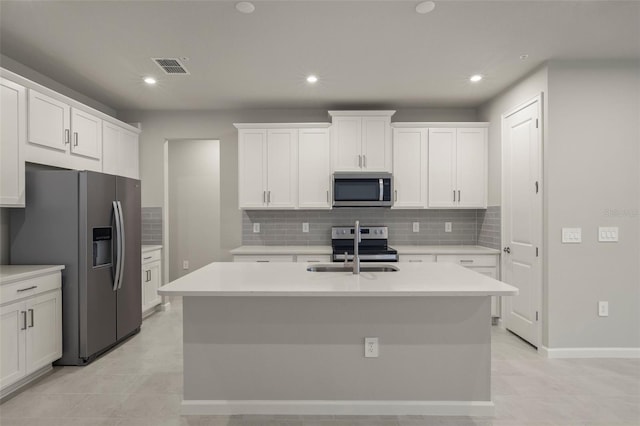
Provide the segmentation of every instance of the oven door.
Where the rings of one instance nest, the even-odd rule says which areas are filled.
[[[333,207],[390,207],[393,203],[391,195],[392,191],[392,178],[390,174],[336,174],[334,176],[334,186],[333,190],[334,198]]]

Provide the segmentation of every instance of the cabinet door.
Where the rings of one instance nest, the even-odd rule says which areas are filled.
[[[362,117],[333,117],[332,122],[332,145],[333,167],[333,171],[360,171],[362,167]]]
[[[102,149],[102,167],[103,173],[118,175],[120,174],[119,159],[120,131],[119,127],[105,121],[103,123],[102,136],[103,140]]]
[[[269,208],[278,209],[290,209],[296,207],[297,189],[297,163],[298,129],[274,129],[268,131],[267,136],[267,203]]]
[[[267,134],[266,130],[239,129],[239,167],[239,208],[262,208],[266,207],[266,193],[267,167],[266,140]]]
[[[70,109],[69,105],[33,90],[29,89],[28,117],[28,142],[66,152],[70,143]]]
[[[427,130],[416,128],[412,129],[406,128],[394,129],[393,138],[393,151],[394,201],[393,208],[426,208],[427,184],[427,142],[428,134]]]
[[[58,359],[62,356],[62,336],[61,313],[61,290],[57,290],[39,295],[27,301],[27,340],[26,344],[27,364],[27,374],[28,374]]]
[[[145,311],[161,303],[161,298],[157,293],[161,280],[161,262],[152,262],[143,266],[142,285],[142,310]]]
[[[391,172],[392,164],[391,158],[392,154],[390,124],[390,119],[387,117],[362,117],[362,169],[369,171],[382,171]]]
[[[72,107],[72,130],[73,134],[71,146],[71,153],[97,159],[101,159],[102,149],[102,120],[90,114]]]
[[[453,207],[456,205],[454,190],[455,190],[456,135],[456,129],[445,128],[441,129],[434,128],[429,130],[428,141],[428,206],[436,208]]]
[[[309,209],[331,209],[330,194],[331,179],[330,162],[330,150],[329,129],[300,129],[298,143],[298,207]]]
[[[6,306],[0,307],[0,388],[4,388],[9,385],[18,381],[26,375],[26,356],[25,358],[26,344],[25,338],[26,330],[26,311],[24,302],[18,302]]]
[[[456,177],[456,184],[458,193],[457,203],[459,207],[472,208],[487,208],[487,130],[483,128],[466,128],[457,130],[456,153],[457,166]]]
[[[0,207],[25,207],[25,164],[24,149],[26,142],[26,89],[22,86],[1,78],[0,86]]]
[[[125,129],[121,129],[119,143],[118,159],[120,167],[120,175],[123,176],[134,179],[139,179],[139,135]]]

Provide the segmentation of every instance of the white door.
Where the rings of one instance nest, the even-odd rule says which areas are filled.
[[[0,169],[0,206],[5,207],[11,206],[23,207],[25,203],[25,164],[24,149],[26,141],[26,89],[22,86],[4,79],[0,79]]]
[[[330,194],[331,177],[330,166],[330,150],[329,129],[300,129],[298,140],[298,204],[299,208],[317,209],[331,209]]]
[[[83,111],[72,108],[72,115],[71,119],[73,135],[71,146],[71,153],[97,159],[101,159],[102,149],[102,120],[94,116]]]
[[[428,130],[419,128],[395,128],[393,134],[393,165],[394,187],[394,203],[393,208],[425,208],[427,192],[427,170]]]
[[[127,177],[135,179],[139,179],[139,135],[125,129],[121,129],[120,136],[119,162],[121,175]]]
[[[26,312],[24,302],[18,302],[0,308],[0,389],[13,383],[24,377],[26,373],[25,341],[26,325]]]
[[[504,268],[503,280],[519,289],[519,296],[505,297],[506,313],[506,327],[510,330],[535,346],[539,346],[538,323],[542,286],[541,279],[540,246],[542,231],[542,198],[540,180],[541,142],[541,130],[538,126],[541,100],[537,99],[503,117],[503,174],[502,178],[503,196],[503,218]]]
[[[332,143],[333,167],[334,171],[360,171],[362,166],[362,117],[333,117],[332,122]]]
[[[288,209],[296,207],[297,184],[297,153],[298,133],[298,129],[269,129],[267,135],[267,203],[269,208],[278,209]]]
[[[262,129],[239,129],[239,136],[239,208],[262,208],[266,207],[266,192],[267,164],[266,143],[267,131]]]
[[[391,141],[389,117],[362,117],[362,169],[369,171],[384,171],[391,172]]]
[[[67,152],[71,137],[70,132],[70,107],[66,104],[58,100],[42,94],[34,90],[29,89],[28,116],[28,139],[29,143],[37,144],[62,151]]]
[[[61,314],[61,294],[60,290],[55,290],[35,297],[27,301],[27,340],[26,344],[27,364],[26,366],[28,374],[60,358],[62,354],[62,343],[61,339],[62,335]]]
[[[487,129],[483,128],[461,128],[457,129],[456,148],[456,187],[457,203],[458,207],[469,208],[487,208],[487,181],[488,177],[487,170]]]
[[[428,206],[434,208],[454,207],[456,204],[457,194],[455,193],[456,165],[456,129],[448,128],[433,128],[429,129],[428,142]]]

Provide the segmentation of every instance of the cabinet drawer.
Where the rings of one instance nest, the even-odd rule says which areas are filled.
[[[54,273],[24,280],[9,284],[2,285],[0,288],[0,300],[3,305],[22,298],[29,297],[48,291],[57,289],[61,287],[61,273],[58,270]]]
[[[161,251],[162,250],[159,249],[155,250],[142,253],[142,264],[145,264],[150,262],[159,261],[161,260]]]
[[[436,262],[436,257],[435,255],[413,254],[400,254],[399,257],[399,262],[418,262],[416,263],[423,262]]]
[[[445,262],[456,263],[468,267],[493,266],[497,265],[497,255],[437,255],[437,262]]]
[[[234,255],[234,262],[266,262],[264,263],[273,262],[294,262],[293,255]]]
[[[296,258],[297,258],[297,262],[302,263],[330,263],[331,261],[331,256],[329,255],[297,255]]]

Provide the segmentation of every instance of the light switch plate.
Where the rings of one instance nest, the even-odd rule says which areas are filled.
[[[581,228],[562,228],[562,243],[580,243],[582,242],[581,235]]]
[[[260,233],[260,223],[254,223],[253,226],[253,232],[256,233]]]
[[[420,228],[419,225],[421,224],[418,222],[413,222],[412,227],[412,229],[414,233],[418,233]]]
[[[598,242],[618,242],[618,227],[599,227],[598,232]]]
[[[302,232],[304,233],[308,233],[309,231],[309,223],[307,222],[303,222],[302,225]]]
[[[445,222],[445,232],[452,232],[452,222]]]

